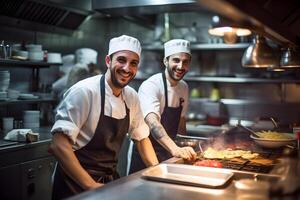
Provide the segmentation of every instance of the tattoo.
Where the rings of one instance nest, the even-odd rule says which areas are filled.
[[[166,132],[162,125],[160,123],[154,122],[155,123],[151,123],[150,126],[150,130],[153,137],[157,140],[161,139],[163,137],[166,135]]]

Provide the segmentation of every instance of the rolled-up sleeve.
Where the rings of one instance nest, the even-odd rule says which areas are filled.
[[[141,109],[139,100],[137,94],[135,93],[131,99],[132,99],[132,105],[130,111],[131,125],[130,123],[129,133],[132,139],[139,141],[149,136],[149,128],[147,124],[145,123],[143,115]]]
[[[85,122],[87,119],[90,108],[90,104],[87,91],[85,91],[80,88],[70,88],[72,89],[68,90],[66,94],[64,99],[59,106],[55,117],[55,121],[56,121],[52,128],[51,133],[53,134],[57,132],[61,132],[65,134],[70,138],[74,145],[76,143],[76,139],[79,133],[82,126]]]
[[[159,89],[157,85],[154,85],[158,83],[156,83],[149,80],[150,81],[147,81],[143,82],[139,89],[138,94],[139,98],[141,102],[141,107],[144,118],[150,113],[155,113],[160,119],[161,115],[160,112],[160,108],[161,104],[160,99]]]

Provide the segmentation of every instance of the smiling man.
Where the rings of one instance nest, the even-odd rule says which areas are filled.
[[[58,162],[55,172],[54,179],[52,199],[62,199],[87,190],[99,187],[106,183],[119,177],[116,168],[120,149],[126,133],[129,133],[131,137],[136,143],[137,147],[144,162],[148,166],[156,165],[158,161],[150,141],[148,137],[149,133],[149,129],[143,118],[137,93],[135,90],[127,85],[135,76],[139,65],[141,50],[140,42],[135,38],[124,35],[110,40],[108,54],[105,59],[107,70],[105,75],[99,75],[88,78],[81,81],[72,86],[64,95],[64,99],[57,110],[56,121],[52,129],[53,138],[49,150],[56,158]]]
[[[180,39],[176,39],[168,41],[164,45],[164,60],[165,70],[163,73],[155,74],[141,84],[138,93],[141,102],[141,106],[145,120],[149,127],[151,132],[150,138],[158,158],[160,162],[172,157],[172,156],[179,157],[189,160],[195,159],[196,154],[191,147],[178,147],[173,140],[175,139],[177,134],[186,134],[186,126],[185,115],[187,111],[189,90],[186,82],[182,80],[184,76],[188,71],[191,60],[190,44],[189,41]],[[135,147],[132,154],[130,173],[133,173],[146,167],[143,163]]]

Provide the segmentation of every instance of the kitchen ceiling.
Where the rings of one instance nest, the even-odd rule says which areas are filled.
[[[121,0],[92,0],[92,9],[106,15],[113,17],[123,17],[130,20],[135,21],[145,26],[154,27],[156,22],[156,17],[158,14],[174,12],[204,11],[203,7],[200,6],[197,2],[197,0],[129,0],[125,1]]]

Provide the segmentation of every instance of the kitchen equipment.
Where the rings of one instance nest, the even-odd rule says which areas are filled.
[[[228,170],[224,169],[211,168],[205,167],[185,165],[171,164],[160,164],[150,168],[143,173],[142,176],[144,178],[156,181],[159,181],[171,183],[187,185],[203,187],[216,188],[222,187],[232,179],[233,173]]]
[[[255,39],[254,39],[252,44],[247,48],[243,55],[242,60],[242,65],[243,67],[254,68],[265,68],[278,66],[279,64],[278,56],[276,54],[275,50],[272,49],[267,43],[265,38],[259,35],[256,35]]]
[[[288,145],[294,142],[296,139],[293,134],[285,133],[281,133],[291,138],[289,139],[273,139],[259,138],[252,135],[250,136],[254,141],[254,142],[263,147],[270,148],[277,148]]]
[[[199,147],[198,146],[199,140],[193,139],[188,139],[183,138],[179,139],[176,139],[175,142],[178,146],[182,147],[189,146],[193,148]]]
[[[299,51],[290,47],[288,48],[282,52],[282,54],[280,62],[282,68],[296,68],[300,67],[300,64]]]
[[[260,135],[256,133],[256,132],[251,129],[240,124],[237,124],[237,127],[240,127],[254,135],[259,138],[260,138]]]

